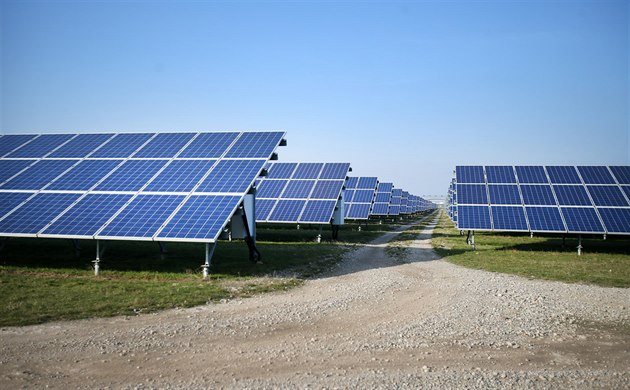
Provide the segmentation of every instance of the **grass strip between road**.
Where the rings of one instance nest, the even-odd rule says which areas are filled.
[[[461,235],[445,213],[441,214],[440,220],[434,231],[432,244],[437,253],[447,261],[471,268],[518,275],[530,278],[599,285],[605,287],[630,287],[630,240],[625,237],[608,237],[605,241],[601,236],[584,238],[582,242],[583,252],[581,256],[577,255],[578,238],[574,236],[567,237],[564,246],[562,236],[544,235],[531,237],[527,234],[507,233],[475,232],[476,251],[466,243],[466,237]]]

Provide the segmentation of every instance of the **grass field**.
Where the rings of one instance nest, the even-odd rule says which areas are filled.
[[[95,242],[83,240],[78,257],[72,241],[47,239],[14,239],[7,241],[0,254],[0,293],[3,298],[0,307],[0,326],[28,325],[49,321],[120,315],[131,315],[178,307],[189,307],[223,299],[248,296],[259,293],[287,289],[301,284],[303,280],[333,266],[354,245],[367,242],[399,225],[390,221],[380,224],[373,222],[365,224],[348,223],[341,228],[338,241],[332,241],[330,227],[325,225],[321,231],[322,243],[317,243],[316,238],[320,231],[318,226],[303,226],[298,230],[295,225],[266,225],[257,229],[258,248],[262,255],[262,264],[249,263],[247,246],[241,241],[220,241],[213,256],[210,279],[201,280],[201,266],[204,261],[204,244],[170,243],[166,245],[167,253],[162,257],[158,244],[148,242],[107,242],[101,261],[101,271],[99,277],[93,276],[92,261],[95,257]]]
[[[508,273],[533,278],[563,281],[564,282],[593,284],[608,287],[630,287],[630,239],[610,236],[604,241],[601,236],[582,238],[583,252],[581,256],[577,255],[578,238],[573,236],[567,237],[564,246],[562,237],[548,235],[531,237],[527,234],[512,234],[475,232],[476,252],[466,242],[466,237],[459,234],[446,214],[443,213],[435,230],[432,242],[436,252],[450,262],[467,267],[497,272]]]

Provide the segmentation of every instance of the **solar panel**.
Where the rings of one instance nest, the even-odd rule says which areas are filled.
[[[82,158],[87,156],[100,146],[105,143],[108,139],[112,138],[115,134],[80,134],[47,156],[50,158]]]
[[[457,166],[456,171],[457,183],[485,183],[484,171],[482,166]]]
[[[36,137],[35,135],[3,135],[0,139],[0,157],[3,157],[24,144]]]
[[[92,238],[96,232],[133,196],[122,194],[87,194],[84,198],[80,199],[75,205],[44,230],[40,236],[45,237],[58,235],[67,237],[84,238]]]
[[[400,213],[400,205],[392,205],[390,204],[388,212],[388,215],[399,215]]]
[[[346,188],[350,189],[354,189],[358,188],[359,177],[348,177],[348,178],[346,181]],[[391,193],[391,190],[390,191]]]
[[[547,166],[546,169],[548,173],[550,179],[552,183],[561,184],[580,184],[582,183],[574,166]]]
[[[615,180],[610,172],[606,166],[577,166],[578,169],[582,178],[586,184],[616,184]]]
[[[630,184],[630,166],[611,166],[610,168],[616,178],[618,183],[621,184]]]
[[[546,207],[526,206],[526,211],[531,231],[542,232],[566,232],[566,228],[562,220],[559,209],[556,207]]]
[[[506,231],[529,231],[523,207],[519,206],[495,206],[491,206],[492,214],[492,218],[494,229]]]
[[[356,203],[352,204],[347,216],[347,218],[352,219],[366,219],[370,216],[369,215],[371,204],[367,203]]]
[[[161,171],[150,183],[145,189],[145,191],[156,192],[191,192],[195,186],[212,167],[217,160],[174,160]]]
[[[307,223],[330,223],[344,186],[346,175],[349,169],[349,163],[286,163],[274,162],[269,165],[267,176],[261,179],[256,196],[256,222]],[[258,203],[262,205],[260,209]]]
[[[241,196],[213,195],[192,195],[173,216],[160,232],[156,236],[157,240],[164,239],[180,239],[184,241],[200,240],[206,242],[209,240],[216,240],[223,229],[235,211],[241,200]]]
[[[158,173],[166,164],[167,160],[127,160],[110,175],[96,186],[94,190],[103,191],[125,191],[134,192],[138,191],[148,183],[150,179]]]
[[[485,167],[487,178],[487,183],[516,183],[516,178],[514,174],[513,166],[487,166]]]
[[[598,208],[598,209],[607,231],[610,234],[630,234],[630,208]]]
[[[0,185],[26,168],[30,165],[36,162],[38,160],[0,160]]]
[[[382,182],[378,184],[377,190],[372,210],[372,215],[388,215],[389,211],[389,206],[392,194],[393,187],[393,183]]]
[[[574,207],[561,207],[561,211],[564,217],[569,233],[606,233],[600,221],[594,208]]]
[[[30,142],[25,144],[21,147],[6,155],[6,157],[15,158],[40,158],[49,154],[69,140],[74,137],[74,135],[66,134],[55,134],[53,135],[49,134],[47,135],[41,135],[34,139]]]
[[[73,160],[41,160],[11,179],[0,185],[0,189],[19,190],[37,190],[41,189],[73,166],[79,161]]]
[[[630,186],[618,185],[630,179],[630,168],[623,166],[514,166],[489,166],[483,167],[461,166],[456,168],[456,177],[451,183],[448,202],[457,207],[448,207],[449,215],[460,229],[547,232],[592,233],[624,234],[630,228],[623,225],[626,221],[626,210],[630,208]],[[488,183],[466,184],[471,182],[480,181],[484,171]],[[484,206],[490,204],[489,214],[490,222],[486,215],[486,209],[472,206]],[[614,227],[608,230],[604,218]],[[514,184],[509,184],[512,180],[512,172],[516,173]]]
[[[374,203],[372,213],[372,215],[388,215],[389,203]]]
[[[126,133],[124,134],[117,134],[104,145],[89,156],[92,158],[125,158],[129,157],[137,150],[156,134],[148,133]]]
[[[579,205],[588,206],[592,205],[584,186],[570,185],[561,185],[559,186],[553,186],[555,192],[560,205],[568,205],[577,206]]]
[[[3,136],[0,143],[6,152],[0,160],[0,207],[2,227],[0,235],[79,238],[213,242],[245,196],[284,135],[281,131],[262,133],[179,133],[71,134],[28,136]],[[233,157],[225,158],[231,152]]]
[[[518,181],[521,183],[528,183],[535,184],[533,183],[541,184],[545,184],[549,183],[547,176],[545,172],[544,167],[540,166],[517,166],[515,167],[518,177]]]
[[[67,208],[80,196],[79,194],[57,193],[39,193],[11,213],[4,216],[0,223],[0,234],[7,236],[28,236],[35,237],[37,233],[45,227],[54,218]]]
[[[102,179],[106,175],[122,162],[119,160],[83,160],[45,188],[49,190],[86,191],[90,189]]]

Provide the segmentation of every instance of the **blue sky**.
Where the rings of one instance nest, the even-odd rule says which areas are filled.
[[[412,1],[294,2],[50,1],[1,1],[1,132],[6,133],[44,132],[286,130],[289,146],[279,149],[280,161],[351,162],[354,176],[377,176],[415,194],[445,194],[456,164],[630,164],[629,107],[629,1]]]

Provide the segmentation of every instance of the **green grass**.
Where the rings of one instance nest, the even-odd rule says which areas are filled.
[[[589,237],[582,240],[583,251],[581,256],[577,256],[578,237],[567,237],[564,247],[562,237],[548,235],[531,237],[526,234],[507,234],[475,232],[476,252],[466,242],[466,237],[460,235],[444,212],[434,232],[432,243],[437,253],[448,261],[460,265],[472,268],[518,275],[533,278],[562,281],[572,283],[585,283],[608,287],[630,287],[630,239],[621,237],[609,237],[605,240],[600,237]]]
[[[209,279],[202,281],[201,266],[204,261],[204,244],[170,243],[166,245],[167,253],[161,256],[158,244],[149,242],[107,242],[101,261],[101,271],[98,277],[93,275],[92,264],[96,249],[94,241],[82,241],[78,257],[71,241],[50,239],[10,239],[0,253],[0,294],[3,298],[0,308],[0,326],[26,325],[58,320],[67,320],[153,312],[169,308],[194,306],[209,302],[287,289],[302,284],[304,279],[316,275],[337,263],[345,252],[357,244],[367,242],[399,225],[390,221],[382,224],[372,222],[365,224],[347,224],[340,229],[338,241],[332,241],[330,227],[326,226],[322,229],[322,243],[314,241],[320,232],[319,227],[306,225],[297,230],[294,225],[272,225],[257,229],[258,248],[262,255],[262,264],[252,264],[248,259],[248,248],[242,241],[220,241],[213,256]]]
[[[401,263],[405,259],[408,249],[412,242],[416,240],[418,236],[433,219],[434,212],[429,212],[422,214],[419,220],[410,228],[395,235],[387,245],[386,252],[391,258],[399,260]]]

